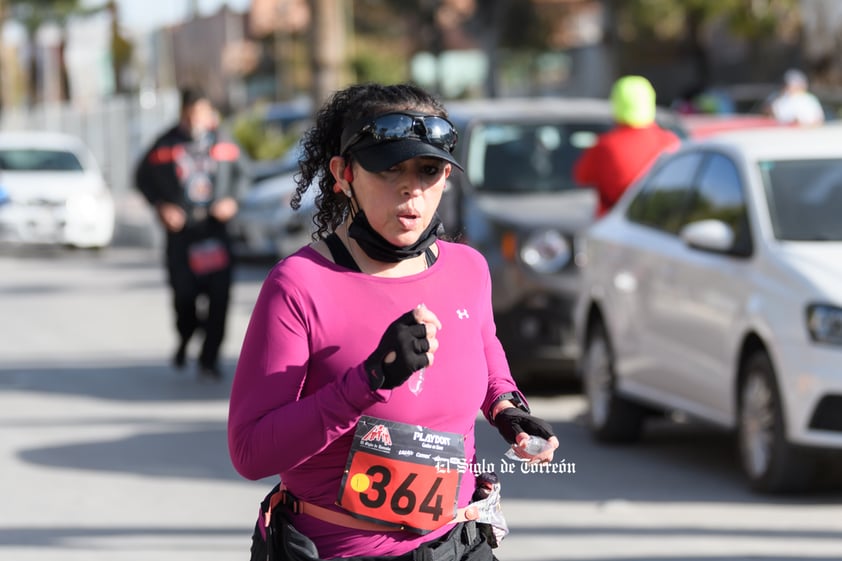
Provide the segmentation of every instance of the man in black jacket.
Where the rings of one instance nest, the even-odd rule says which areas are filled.
[[[192,89],[181,91],[181,109],[179,122],[156,140],[140,161],[135,174],[136,186],[154,208],[166,234],[166,264],[173,293],[176,326],[180,339],[173,361],[177,368],[185,367],[188,342],[196,330],[201,327],[205,336],[199,358],[199,374],[202,379],[219,380],[222,375],[218,362],[219,354],[224,335],[232,277],[232,262],[227,224],[238,210],[237,200],[247,186],[248,176],[239,147],[232,142],[221,139],[218,130],[218,115],[211,101],[202,92]],[[205,300],[201,317],[196,309],[201,296]]]

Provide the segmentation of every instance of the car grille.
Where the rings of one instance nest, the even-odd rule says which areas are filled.
[[[22,201],[21,204],[22,206],[39,208],[56,208],[65,206],[65,201],[62,200],[58,201],[43,199],[32,199],[30,200]]]

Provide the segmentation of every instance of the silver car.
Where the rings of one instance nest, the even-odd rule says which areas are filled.
[[[298,162],[301,152],[301,144],[296,144],[286,155],[272,166],[254,166],[253,175],[258,178],[239,202],[239,211],[228,227],[232,237],[233,251],[238,257],[250,259],[277,259],[287,256],[310,242],[314,226],[312,220],[315,210],[313,189],[307,190],[299,210],[294,210],[289,206],[296,189],[295,176],[298,171]],[[272,174],[261,170],[274,170]]]

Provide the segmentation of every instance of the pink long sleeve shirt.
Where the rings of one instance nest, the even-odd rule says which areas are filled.
[[[491,306],[490,276],[485,259],[469,246],[438,241],[439,258],[427,271],[401,278],[384,278],[351,271],[333,263],[308,246],[277,264],[264,282],[247,329],[231,393],[228,432],[230,453],[236,471],[250,480],[279,475],[291,492],[304,501],[339,510],[335,505],[357,422],[362,414],[462,434],[468,462],[476,461],[474,431],[478,410],[488,416],[488,410],[502,393],[517,392],[502,347],[496,336]],[[425,373],[422,392],[415,396],[405,384],[392,390],[371,391],[362,364],[377,346],[388,324],[422,302],[437,315],[442,325],[434,364]],[[295,527],[314,541],[322,558],[362,555],[400,555],[450,530],[450,524],[425,535],[401,531],[380,533],[348,529],[301,514],[295,518]],[[457,506],[468,505],[475,485],[470,469],[463,475]]]

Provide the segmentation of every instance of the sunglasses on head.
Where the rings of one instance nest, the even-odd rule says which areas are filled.
[[[344,143],[342,154],[368,135],[377,141],[384,141],[408,139],[417,139],[450,152],[455,148],[458,137],[455,127],[450,121],[443,117],[430,115],[416,115],[405,113],[389,113],[375,118],[364,125]]]

